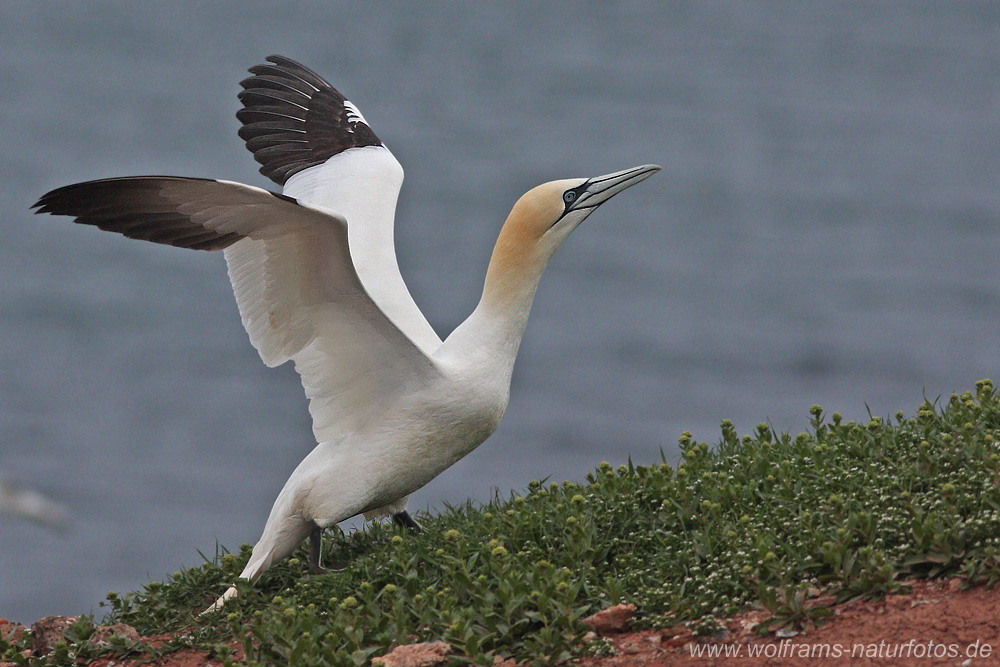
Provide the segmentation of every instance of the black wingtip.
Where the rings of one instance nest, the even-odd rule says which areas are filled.
[[[66,215],[73,218],[76,223],[93,226],[131,238],[179,247],[203,250],[220,250],[244,238],[235,232],[220,233],[207,229],[178,208],[177,204],[159,196],[164,183],[175,181],[208,181],[212,179],[194,179],[164,176],[140,176],[104,179],[67,185],[46,193],[31,207],[36,214]]]

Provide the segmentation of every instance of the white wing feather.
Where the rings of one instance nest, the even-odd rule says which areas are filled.
[[[414,301],[401,277],[394,246],[394,221],[396,204],[403,177],[403,170],[391,152],[383,146],[366,146],[347,150],[333,156],[323,163],[303,170],[290,177],[285,184],[283,192],[302,203],[347,219],[351,255],[356,269],[366,290],[391,320],[429,356],[441,345],[441,340]]]
[[[385,314],[366,292],[352,263],[348,245],[347,223],[343,218],[277,198],[266,191],[234,183],[180,180],[166,184],[160,195],[178,203],[178,209],[208,229],[219,232],[235,232],[245,236],[224,251],[241,318],[253,344],[269,367],[293,360],[309,400],[314,432],[318,442],[331,442],[340,434],[356,430],[380,412],[409,386],[429,381],[438,372],[431,361]]]

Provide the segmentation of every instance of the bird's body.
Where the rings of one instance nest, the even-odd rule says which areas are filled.
[[[508,389],[494,377],[483,382],[485,368],[477,369],[441,367],[442,374],[439,379],[401,398],[367,427],[332,442],[321,442],[297,467],[278,496],[261,539],[241,577],[254,580],[275,561],[287,556],[307,537],[314,526],[325,528],[360,514],[373,518],[405,510],[405,497],[423,486],[483,442],[497,428],[507,404]]]
[[[36,205],[39,212],[74,216],[77,221],[145,240],[198,249],[223,250],[243,324],[265,364],[273,366],[293,360],[309,400],[316,446],[291,474],[275,503],[241,578],[253,580],[311,536],[313,565],[317,568],[321,530],[362,513],[368,518],[390,515],[405,525],[415,525],[405,512],[407,497],[478,446],[495,431],[507,406],[514,363],[540,276],[556,248],[602,202],[660,169],[651,164],[596,178],[555,181],[534,188],[517,201],[501,230],[487,272],[482,297],[474,312],[442,343],[411,298],[399,272],[393,244],[393,220],[403,171],[351,102],[315,74],[289,59],[273,56],[244,83],[241,135],[267,175],[285,187],[282,195],[232,182],[172,177],[131,177],[79,183],[45,194]],[[211,608],[217,608],[236,591],[231,587]]]

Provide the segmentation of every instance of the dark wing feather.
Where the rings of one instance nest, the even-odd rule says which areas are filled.
[[[203,224],[192,219],[191,215],[183,213],[175,200],[164,197],[161,193],[165,185],[194,181],[216,182],[211,179],[195,179],[154,176],[113,178],[75,184],[59,188],[43,195],[33,207],[36,213],[73,216],[78,223],[96,226],[102,230],[120,233],[127,237],[186,248],[206,250],[221,250],[244,237],[235,232],[221,233],[207,229]]]
[[[351,110],[345,97],[322,78],[297,62],[281,56],[272,55],[265,59],[269,62],[249,69],[253,75],[240,83],[244,89],[238,96],[245,107],[236,114],[242,125],[239,134],[262,167],[259,172],[282,186],[295,173],[324,162],[331,157],[351,148],[367,146],[382,146],[381,142],[368,125]]]

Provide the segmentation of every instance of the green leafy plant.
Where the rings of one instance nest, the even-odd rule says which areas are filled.
[[[412,535],[387,524],[326,538],[324,560],[350,562],[345,572],[314,577],[307,572],[305,550],[268,571],[256,586],[238,583],[239,595],[216,614],[197,617],[235,578],[249,557],[249,545],[232,554],[221,548],[203,564],[129,594],[108,596],[109,622],[126,622],[145,634],[175,633],[161,651],[196,645],[231,664],[235,645],[250,664],[362,665],[398,644],[442,639],[453,647],[453,664],[492,665],[496,657],[551,665],[586,650],[605,650],[582,641],[581,617],[617,602],[635,603],[637,626],[664,627],[683,623],[710,635],[720,619],[755,604],[771,611],[779,624],[822,615],[806,604],[809,589],[836,593],[841,598],[882,595],[898,589],[901,579],[961,574],[972,582],[1000,580],[1000,401],[988,379],[971,392],[951,396],[942,405],[925,400],[915,416],[854,422],[812,406],[809,432],[791,436],[762,423],[750,435],[738,436],[732,422],[723,421],[721,439],[713,448],[682,433],[678,463],[599,465],[582,484],[532,482],[524,494],[499,495],[484,505],[468,503],[420,517],[425,531]],[[82,632],[67,642],[67,655],[87,639]]]

